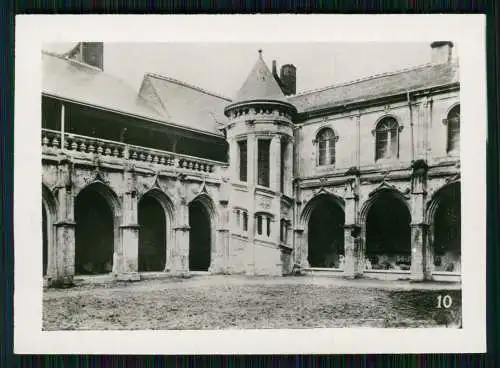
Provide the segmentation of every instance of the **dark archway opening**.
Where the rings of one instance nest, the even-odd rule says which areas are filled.
[[[190,241],[189,242],[189,269],[193,271],[208,271],[211,259],[211,226],[209,213],[204,205],[198,201],[190,202],[189,209]]]
[[[42,240],[43,252],[42,256],[43,272],[43,276],[47,276],[48,260],[48,235],[49,231],[48,226],[47,211],[43,203],[42,204]]]
[[[386,192],[379,195],[368,211],[366,222],[366,268],[370,269],[399,270],[410,270],[411,262],[411,215],[408,209],[400,198],[389,192]]]
[[[109,205],[103,196],[98,192],[92,188],[87,188],[77,195],[75,203],[75,220],[76,224],[75,233],[76,240],[75,251],[75,273],[82,275],[102,274],[111,272],[113,265],[114,241],[114,219],[113,213]]]
[[[139,271],[162,271],[165,269],[166,257],[166,222],[164,210],[160,203],[153,196],[146,196],[140,200],[138,208],[138,220],[140,228],[139,235],[139,242],[138,263]]]
[[[344,233],[345,215],[343,209],[335,202],[326,198],[321,198],[312,211],[308,225],[308,260],[311,267],[336,268],[343,268],[344,256]]]
[[[433,246],[434,252],[434,271],[456,272],[460,272],[461,268],[461,205],[460,184],[456,183],[442,189],[438,195],[440,196],[438,206],[434,215],[434,242]]]

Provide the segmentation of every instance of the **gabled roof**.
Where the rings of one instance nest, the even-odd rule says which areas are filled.
[[[259,56],[253,68],[240,89],[237,93],[235,98],[235,102],[263,99],[271,99],[284,100],[285,97],[281,89],[270,70],[262,58],[261,50],[259,50]]]
[[[43,51],[42,56],[42,92],[48,95],[121,113],[128,114],[170,125],[222,136],[222,132],[218,128],[224,124],[226,118],[223,113],[224,108],[231,100],[168,78],[150,74],[146,75],[139,93],[132,87],[123,81],[99,69],[67,57],[68,53],[59,54]]]
[[[296,106],[299,112],[306,112],[326,108],[334,107],[398,94],[416,90],[437,87],[459,82],[459,69],[458,62],[450,62],[452,63],[432,64],[427,64],[412,68],[373,76],[345,83],[330,86],[312,91],[305,92],[289,97],[288,101]]]
[[[102,108],[155,120],[162,119],[160,115],[151,107],[147,101],[139,97],[136,90],[121,80],[102,71],[80,62],[68,59],[60,55],[42,52],[42,92],[49,95]]]
[[[230,99],[171,78],[156,74],[147,73],[144,77],[139,93],[139,96],[150,103],[163,118],[192,128],[209,132],[216,134],[221,134],[219,129],[225,124],[227,119],[224,114],[224,107],[230,103]]]

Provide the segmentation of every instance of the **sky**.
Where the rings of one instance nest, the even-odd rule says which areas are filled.
[[[262,49],[263,58],[271,69],[272,60],[277,60],[278,70],[282,64],[294,64],[297,69],[297,93],[366,77],[372,75],[411,67],[428,63],[431,57],[430,43],[352,43],[263,43],[104,43],[104,71],[125,81],[138,91],[145,72],[150,72],[160,74],[186,82],[227,97],[232,98],[243,83],[258,57],[258,50]],[[64,52],[71,48],[71,43],[59,44],[46,44],[42,46],[47,51]],[[457,48],[453,47],[455,56]]]

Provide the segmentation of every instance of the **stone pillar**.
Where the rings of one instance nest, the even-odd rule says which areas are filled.
[[[292,196],[293,188],[293,139],[289,138],[287,141],[286,153],[285,170],[284,186],[285,190],[284,194],[291,197]]]
[[[296,227],[294,230],[295,240],[294,245],[296,257],[294,262],[299,266],[301,270],[307,268],[309,268],[307,242],[304,238],[304,229],[300,227]]]
[[[212,273],[219,273],[223,274],[227,273],[228,269],[229,247],[230,236],[229,229],[229,214],[228,201],[224,199],[219,201],[221,207],[219,220],[217,225],[216,234],[215,249],[212,249],[211,256],[212,259],[209,271]]]
[[[346,184],[344,197],[345,201],[345,215],[344,238],[345,264],[344,262],[344,276],[349,277],[356,277],[363,272],[364,263],[359,261],[361,257],[360,250],[360,228],[358,224],[357,214],[358,200],[357,190],[358,182],[357,178],[349,178]]]
[[[353,224],[345,225],[344,230],[344,247],[345,251],[344,276],[350,278],[354,278],[360,276],[363,272],[364,263],[361,261],[360,232],[360,226]]]
[[[135,281],[140,279],[138,272],[138,258],[139,236],[139,228],[137,216],[138,208],[138,199],[136,190],[130,190],[123,194],[122,205],[122,212],[120,230],[120,242],[119,249],[115,249],[115,253],[113,259],[113,270],[118,280],[129,281]],[[125,172],[125,179],[127,182],[127,178],[132,173]]]
[[[172,250],[171,271],[172,275],[185,276],[189,273],[189,236],[190,232],[189,219],[189,208],[185,198],[181,198],[180,203],[176,212],[176,224],[174,227],[174,240],[175,238],[174,246]]]
[[[430,278],[430,268],[428,255],[429,251],[427,241],[427,233],[428,227],[424,220],[425,203],[426,189],[426,181],[427,165],[424,160],[415,160],[413,164],[411,203],[411,279],[415,281],[422,281]]]
[[[270,188],[276,192],[280,192],[281,156],[281,136],[276,134],[273,137],[270,144],[270,168],[269,166],[270,172]]]
[[[257,183],[256,173],[257,159],[257,141],[255,135],[251,134],[247,138],[247,182],[249,186],[255,186]]]
[[[426,259],[428,258],[427,251],[427,225],[423,223],[413,224],[412,222],[411,227],[412,256],[411,261],[411,279],[415,281],[421,281],[429,279],[427,263]]]
[[[240,156],[238,146],[238,142],[236,139],[232,138],[228,139],[229,149],[229,162],[230,176],[233,182],[239,181],[239,158]]]
[[[68,160],[63,158],[58,168],[58,183],[56,187],[58,200],[57,219],[54,224],[55,228],[55,235],[54,250],[56,254],[55,261],[55,276],[53,280],[49,280],[51,285],[64,287],[72,285],[75,272],[75,245],[76,241],[75,236],[74,205],[74,196],[72,190],[72,163]]]

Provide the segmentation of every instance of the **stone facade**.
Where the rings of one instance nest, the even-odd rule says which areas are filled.
[[[227,119],[221,128],[228,145],[228,163],[149,148],[132,146],[125,143],[46,129],[42,130],[42,207],[44,214],[44,274],[51,285],[71,284],[79,269],[78,253],[90,258],[91,253],[77,252],[77,247],[92,247],[81,242],[75,210],[80,193],[91,190],[101,196],[109,208],[112,243],[106,257],[110,266],[109,275],[120,280],[140,280],[142,272],[139,265],[141,257],[160,257],[164,265],[158,272],[185,277],[197,267],[211,273],[262,275],[281,275],[312,272],[328,272],[348,277],[425,280],[434,279],[460,279],[460,250],[436,249],[436,239],[446,239],[448,228],[438,217],[447,217],[442,204],[459,202],[460,175],[459,151],[451,132],[450,113],[459,109],[459,84],[456,80],[400,91],[378,95],[331,106],[303,107],[303,103],[314,97],[314,93],[286,97],[274,69],[271,73],[260,54],[256,65],[234,100],[225,104],[224,113]],[[155,230],[140,222],[140,203],[143,198],[153,198],[160,206],[165,220]],[[198,243],[207,243],[208,267],[197,266],[193,256],[197,251]],[[163,239],[155,255],[144,255],[144,236],[151,240]],[[379,131],[380,123],[389,117],[398,127],[388,132],[388,142]],[[393,156],[379,158],[377,148],[386,144]],[[318,137],[328,128],[334,137],[326,143]],[[432,57],[435,63],[451,63],[445,57]],[[391,241],[391,221],[399,240]],[[332,245],[329,253],[314,243]],[[329,151],[329,162],[324,162],[325,146]],[[313,225],[324,218],[326,225]],[[436,43],[441,47],[450,47],[449,43]],[[295,91],[295,86],[287,86],[287,90]],[[163,236],[155,238],[159,230]]]

